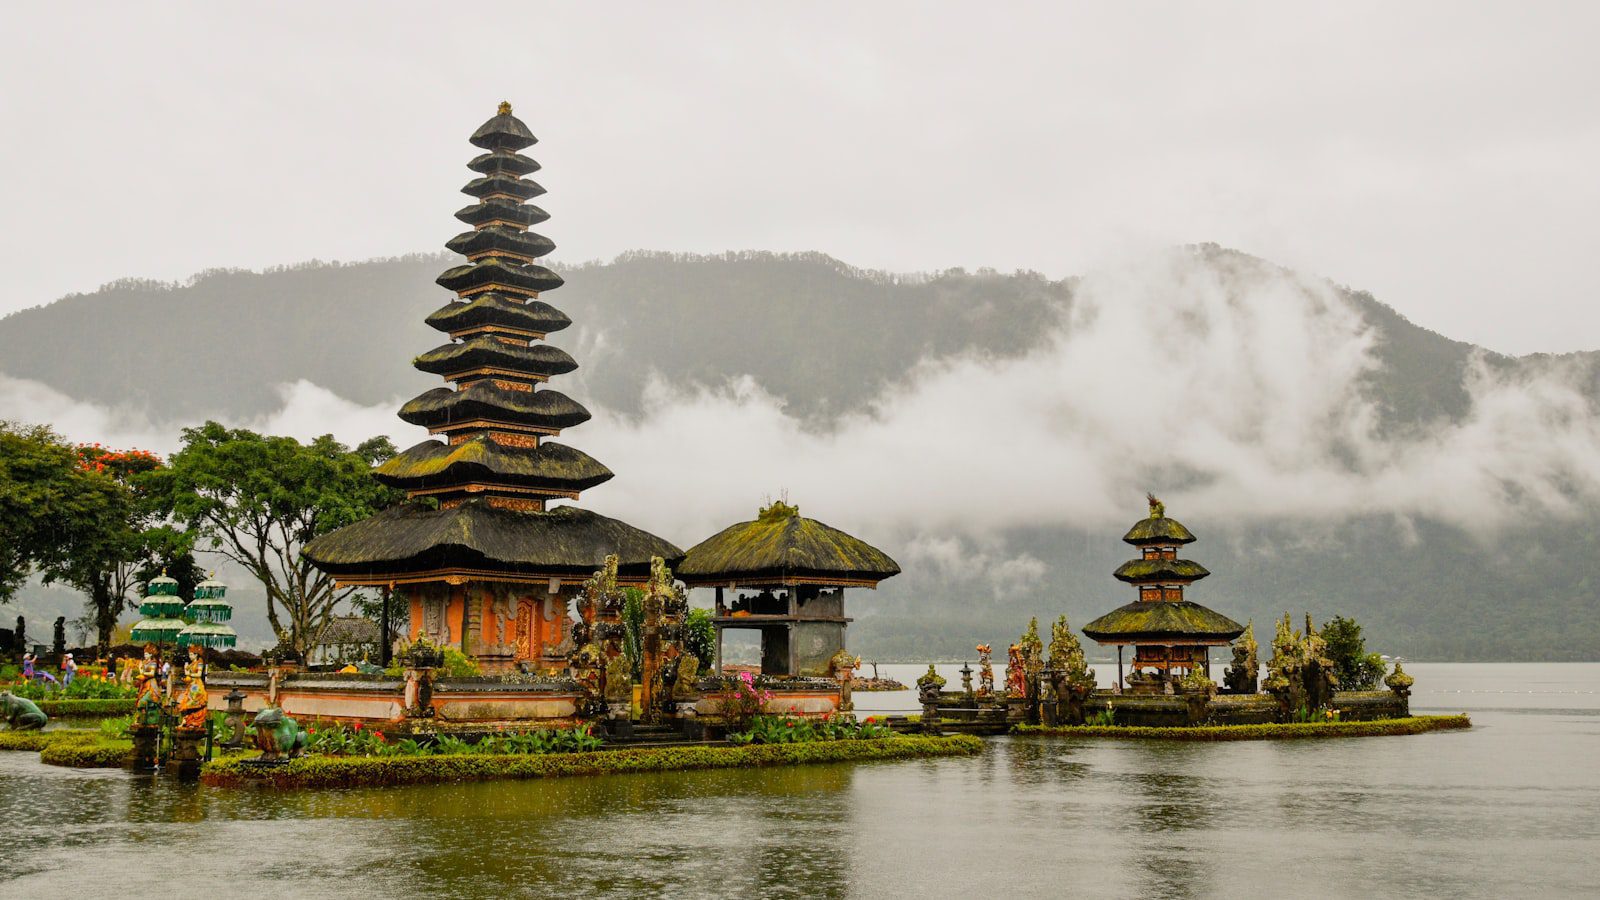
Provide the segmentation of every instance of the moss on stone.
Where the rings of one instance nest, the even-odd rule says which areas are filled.
[[[799,516],[797,507],[777,501],[763,509],[756,520],[735,524],[691,548],[675,571],[677,575],[691,585],[774,579],[792,576],[876,582],[901,572],[899,565],[886,554],[863,541],[823,523]]]

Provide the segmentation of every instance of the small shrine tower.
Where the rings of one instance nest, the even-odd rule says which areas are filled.
[[[826,676],[833,657],[845,648],[845,632],[850,619],[845,616],[844,587],[872,587],[902,571],[892,558],[864,541],[815,520],[798,516],[798,507],[778,500],[761,509],[756,520],[734,524],[690,549],[675,573],[688,587],[715,587],[715,625],[717,637],[717,669],[721,670],[723,633],[728,628],[755,629],[761,634],[761,671],[767,675]],[[754,589],[729,603],[723,590]]]
[[[466,165],[477,175],[461,189],[476,201],[455,214],[472,228],[445,244],[467,261],[444,272],[436,282],[458,296],[428,316],[425,323],[449,336],[450,341],[415,358],[414,367],[452,383],[421,394],[401,407],[399,418],[442,437],[414,446],[375,468],[374,477],[407,493],[408,501],[307,543],[303,554],[341,584],[398,589],[410,607],[410,637],[460,649],[491,671],[519,666],[549,670],[567,665],[567,602],[611,553],[619,556],[618,581],[642,585],[649,577],[652,556],[674,563],[684,555],[677,546],[625,523],[570,505],[550,506],[551,501],[569,501],[612,477],[611,471],[584,452],[550,439],[591,418],[584,406],[545,384],[578,367],[571,355],[545,342],[547,335],[568,327],[571,319],[539,297],[564,283],[558,275],[535,262],[555,248],[551,240],[528,229],[549,215],[527,201],[546,192],[526,177],[541,166],[520,151],[537,140],[504,102],[497,113],[472,134],[469,142],[484,151]]]
[[[1120,565],[1113,577],[1136,587],[1139,599],[1089,622],[1083,629],[1084,634],[1102,645],[1117,645],[1119,686],[1122,682],[1122,647],[1131,644],[1135,648],[1131,672],[1140,677],[1146,669],[1154,670],[1162,679],[1208,667],[1208,647],[1228,645],[1245,630],[1242,625],[1184,597],[1184,587],[1211,574],[1198,563],[1177,557],[1179,548],[1197,539],[1183,524],[1165,515],[1164,505],[1152,495],[1148,497],[1149,517],[1135,524],[1122,539],[1140,550],[1140,557]]]

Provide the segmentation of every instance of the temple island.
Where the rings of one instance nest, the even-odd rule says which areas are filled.
[[[665,539],[578,506],[580,495],[614,477],[603,463],[555,438],[591,417],[582,404],[549,386],[579,363],[546,340],[572,321],[545,298],[563,279],[537,261],[554,250],[553,241],[530,230],[549,216],[530,202],[545,190],[527,177],[541,167],[523,152],[537,139],[504,103],[468,140],[482,152],[467,163],[474,176],[461,190],[475,201],[455,214],[470,227],[445,245],[466,259],[436,279],[456,296],[425,319],[449,340],[413,359],[414,366],[447,382],[403,404],[399,417],[436,435],[377,466],[373,477],[405,493],[405,502],[308,542],[303,555],[341,585],[378,589],[404,619],[404,645],[393,665],[386,657],[368,671],[308,672],[297,660],[274,660],[268,673],[217,675],[216,684],[241,693],[245,710],[279,709],[284,715],[380,726],[416,733],[471,732],[598,720],[617,739],[705,731],[740,685],[690,652],[684,583],[718,590],[717,646],[724,628],[758,627],[764,637],[761,689],[774,707],[821,718],[846,706],[853,659],[845,653],[843,587],[871,587],[900,570],[889,556],[780,502],[704,542],[687,554]],[[451,674],[444,662],[457,653],[476,674]],[[743,586],[758,593],[724,605],[724,588]],[[642,612],[632,632],[623,617],[631,597]]]
[[[1467,725],[1465,717],[1409,717],[1410,675],[1367,658],[1360,678],[1350,678],[1308,616],[1303,631],[1278,621],[1263,683],[1252,629],[1184,595],[1208,570],[1179,554],[1197,538],[1151,495],[1148,514],[1122,537],[1139,554],[1113,572],[1137,597],[1084,626],[1085,637],[1117,652],[1117,677],[1101,688],[1064,616],[1050,626],[1048,650],[1035,620],[1008,650],[1003,686],[997,688],[989,644],[978,645],[979,680],[967,666],[957,691],[932,667],[916,684],[921,717],[857,720],[850,689],[859,660],[847,649],[846,592],[873,589],[902,570],[887,553],[780,500],[684,551],[667,540],[578,505],[581,495],[614,477],[606,465],[556,439],[591,417],[580,403],[548,385],[579,364],[547,339],[572,321],[543,297],[563,280],[539,262],[555,245],[530,229],[549,217],[530,202],[545,190],[528,178],[540,165],[522,152],[537,140],[506,103],[468,139],[477,148],[458,218],[470,227],[445,245],[466,259],[435,279],[454,296],[424,320],[448,339],[412,362],[445,382],[402,405],[398,416],[431,436],[378,466],[371,475],[404,494],[403,502],[306,543],[304,557],[343,586],[375,589],[382,597],[382,625],[351,619],[308,658],[270,657],[254,671],[211,669],[207,652],[235,643],[223,585],[208,579],[183,598],[173,577],[152,578],[134,634],[144,653],[86,677],[120,681],[126,697],[39,703],[0,691],[0,707],[13,727],[42,730],[52,713],[84,712],[101,701],[133,715],[127,739],[68,729],[0,740],[0,749],[40,749],[44,761],[64,765],[166,766],[222,784],[256,780],[287,787],[592,773],[975,753],[981,744],[969,735],[1035,729],[1216,739],[1302,735],[1305,728],[1343,728],[1342,734],[1399,733]],[[723,639],[731,629],[760,635],[760,669],[733,671],[723,665]],[[1211,679],[1214,647],[1232,652],[1222,687]],[[690,612],[689,589],[711,589],[713,610]],[[590,753],[604,744],[637,746],[634,753]],[[71,661],[57,620],[56,657]],[[347,658],[357,647],[377,650],[378,660]],[[199,768],[215,746],[231,757]],[[317,764],[285,767],[309,751]]]

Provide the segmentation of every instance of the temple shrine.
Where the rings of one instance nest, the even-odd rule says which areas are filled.
[[[1134,525],[1122,539],[1140,550],[1140,557],[1122,564],[1114,573],[1115,578],[1136,587],[1138,599],[1084,625],[1083,633],[1100,644],[1118,647],[1118,685],[1123,686],[1123,646],[1133,645],[1134,655],[1128,680],[1136,685],[1155,686],[1197,669],[1209,676],[1209,647],[1227,646],[1244,631],[1244,626],[1204,606],[1184,598],[1184,587],[1211,574],[1197,562],[1177,557],[1179,548],[1196,540],[1195,536],[1177,520],[1167,517],[1162,502],[1149,495],[1149,516]]]
[[[813,519],[800,517],[797,507],[778,500],[761,509],[756,520],[734,524],[690,549],[675,572],[686,586],[715,588],[714,622],[717,634],[717,668],[721,669],[724,632],[728,629],[756,629],[761,635],[761,672],[766,675],[827,676],[834,656],[844,650],[847,625],[844,603],[844,588],[871,588],[902,570],[888,555],[859,539]],[[750,590],[730,601],[724,591]]]
[[[572,648],[567,607],[587,578],[615,554],[618,583],[642,586],[650,577],[652,556],[674,563],[684,552],[664,539],[572,504],[581,493],[612,478],[611,471],[588,454],[551,439],[591,417],[585,407],[546,383],[578,367],[573,357],[545,341],[549,334],[567,327],[571,319],[540,297],[563,284],[560,276],[535,262],[555,248],[551,240],[529,230],[549,215],[527,201],[546,192],[527,177],[541,166],[521,152],[537,139],[506,103],[468,139],[483,151],[466,165],[477,175],[461,190],[475,200],[455,216],[472,227],[445,245],[467,259],[439,276],[436,282],[457,296],[427,317],[425,323],[449,336],[449,341],[415,358],[414,366],[451,384],[430,390],[402,405],[399,418],[441,438],[424,441],[376,467],[374,477],[407,493],[407,502],[308,542],[303,554],[342,585],[377,587],[397,592],[409,609],[409,637],[466,652],[487,671],[563,669]]]

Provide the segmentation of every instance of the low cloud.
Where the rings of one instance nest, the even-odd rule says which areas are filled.
[[[865,537],[891,536],[903,554],[931,565],[952,554],[970,568],[976,555],[997,591],[1027,588],[1044,573],[1039,559],[1006,552],[997,536],[1027,526],[1116,527],[1142,515],[1145,490],[1160,494],[1177,516],[1215,524],[1290,519],[1325,521],[1371,515],[1442,520],[1483,534],[1539,516],[1576,516],[1600,499],[1600,422],[1575,363],[1555,359],[1506,367],[1474,359],[1464,384],[1472,400],[1466,416],[1413,433],[1384,435],[1378,404],[1363,388],[1375,368],[1374,334],[1346,298],[1325,284],[1243,257],[1176,250],[1105,268],[1083,279],[1052,340],[1017,360],[961,358],[923,365],[862,414],[843,417],[826,433],[812,432],[749,376],[694,390],[655,381],[647,388],[645,416],[631,420],[597,408],[594,420],[562,437],[610,465],[619,477],[584,496],[584,505],[632,521],[687,546],[733,521],[750,518],[764,499],[785,493],[803,512]],[[50,422],[73,439],[172,451],[180,425],[80,402],[36,383],[0,376],[0,417]],[[229,423],[304,438],[330,432],[350,444],[383,432],[405,448],[423,437],[393,417],[401,399],[369,407],[349,402],[323,386],[299,382],[281,387],[283,407],[261,420]]]

